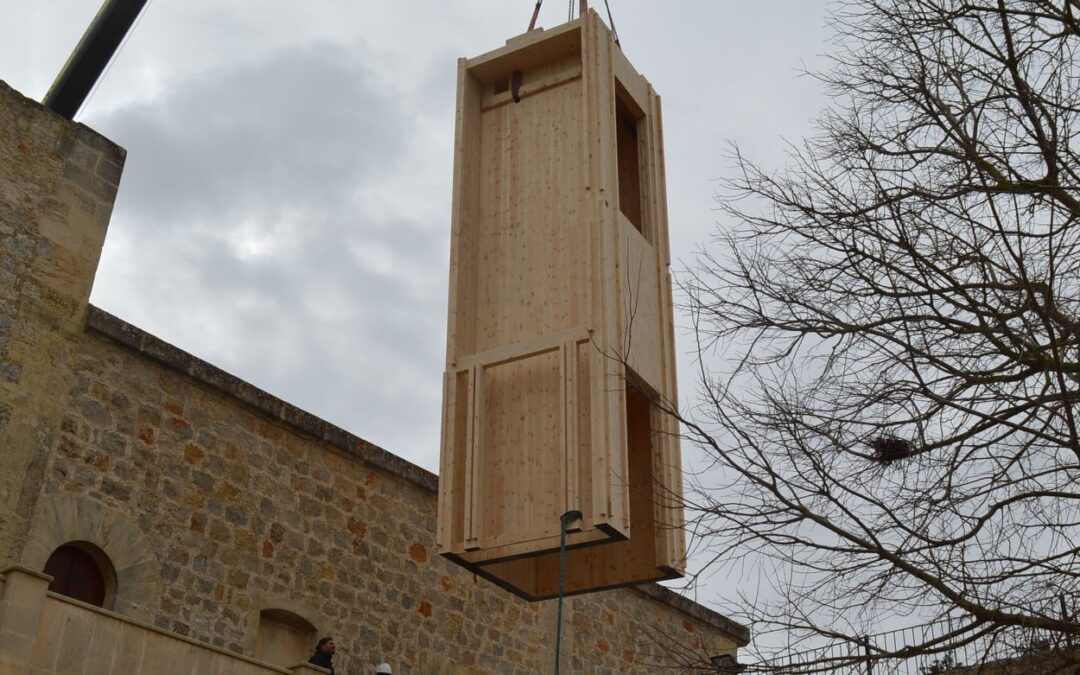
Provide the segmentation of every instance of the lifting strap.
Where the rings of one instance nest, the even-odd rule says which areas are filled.
[[[520,88],[522,81],[522,71],[515,70],[512,74],[511,81],[511,91],[514,102],[520,102]],[[605,7],[615,45],[621,48],[621,44],[608,0],[604,0]],[[543,0],[537,0],[528,25],[527,32],[535,30],[539,13]],[[587,0],[579,0],[579,16],[584,16],[588,10]],[[573,0],[568,0],[568,21],[573,20]]]
[[[604,0],[609,22],[614,40],[615,44],[621,48],[621,44],[618,35],[614,22],[611,10],[609,5],[608,0]]]
[[[587,0],[579,0],[579,16],[583,16],[588,12],[587,4]],[[568,21],[574,20],[573,9],[574,0],[569,0],[568,5]]]
[[[527,32],[535,29],[536,24],[541,6],[543,0],[537,0],[530,21],[528,25]],[[587,0],[579,0],[579,16],[583,16],[588,12]],[[569,0],[568,15],[568,21],[573,19],[573,0]],[[611,20],[611,13],[609,7],[608,11],[609,21]]]

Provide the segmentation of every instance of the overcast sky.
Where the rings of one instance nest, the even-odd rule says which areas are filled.
[[[526,28],[534,0],[320,0],[151,0],[138,25],[78,118],[128,150],[127,163],[91,300],[95,305],[263,389],[428,469],[437,471],[441,384],[444,361],[456,58],[489,51]],[[732,170],[724,146],[730,140],[765,165],[783,162],[784,140],[804,137],[824,101],[819,85],[798,71],[821,66],[827,46],[826,0],[755,2],[728,0],[609,0],[625,54],[663,96],[672,265],[686,264],[722,221],[713,206],[717,180]],[[0,78],[31,98],[40,99],[98,8],[99,0],[0,0]],[[686,318],[679,316],[680,395],[686,402],[694,393]],[[551,27],[566,20],[567,2],[547,2],[538,23]]]

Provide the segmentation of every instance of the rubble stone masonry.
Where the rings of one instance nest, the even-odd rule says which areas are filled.
[[[125,157],[124,151],[91,130],[50,113],[0,82],[0,445],[4,464],[0,476],[0,559],[12,559],[26,534],[25,528],[36,503],[47,454],[55,442],[56,424],[67,405],[71,359],[82,338],[87,304]]]
[[[318,633],[336,636],[338,673],[368,673],[375,662],[390,661],[396,673],[533,673],[551,670],[554,644],[555,602],[527,603],[435,555],[436,476],[261,391],[87,303],[125,152],[90,130],[61,119],[0,83],[0,440],[4,464],[0,476],[0,559],[40,570],[51,551],[67,541],[90,541],[107,554],[117,571],[111,609],[166,630],[240,654],[255,656],[263,610],[284,610],[308,620]],[[563,666],[572,673],[654,672],[657,664],[674,665],[669,648],[704,657],[732,652],[748,640],[746,629],[665,589],[652,585],[570,598],[565,604]]]

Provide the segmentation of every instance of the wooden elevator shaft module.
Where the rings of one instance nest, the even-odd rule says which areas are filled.
[[[632,67],[595,11],[553,29],[529,31],[490,53],[459,61],[447,350],[444,392],[438,532],[438,552],[523,597],[537,600],[557,595],[560,515],[576,509],[584,515],[567,535],[566,594],[682,576],[685,553],[677,424],[650,405],[649,397],[677,400],[660,102],[651,85]]]

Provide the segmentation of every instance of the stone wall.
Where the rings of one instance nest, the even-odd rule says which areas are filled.
[[[436,494],[435,476],[241,382],[99,310],[91,310],[89,330],[74,360],[70,404],[60,421],[56,447],[46,467],[39,513],[23,561],[37,566],[60,542],[91,538],[94,524],[78,526],[53,513],[74,496],[108,513],[127,514],[128,522],[110,531],[135,531],[158,562],[156,605],[144,608],[155,626],[239,653],[254,654],[261,610],[286,608],[338,639],[338,659],[349,673],[385,659],[406,672],[532,672],[551,668],[555,603],[527,603],[433,555]],[[739,628],[702,609],[655,590],[652,597],[632,590],[617,590],[567,600],[564,629],[566,666],[576,673],[634,672],[667,657],[647,636],[658,630],[671,632],[671,639],[711,656],[734,649]],[[114,547],[105,539],[96,541],[113,559],[136,546]],[[118,566],[121,587],[126,568]]]
[[[0,442],[5,451],[0,493],[4,500],[0,556],[39,571],[52,551],[64,542],[87,541],[102,549],[115,568],[116,589],[110,609],[168,632],[255,657],[263,612],[284,610],[337,639],[339,673],[369,673],[373,664],[388,660],[398,673],[537,672],[553,667],[555,602],[527,603],[434,555],[436,476],[294,407],[86,304],[124,152],[85,128],[60,119],[0,85],[0,169],[2,248],[0,296]],[[657,586],[580,596],[566,601],[563,635],[564,666],[573,673],[653,672],[656,664],[675,665],[669,647],[676,646],[687,659],[733,652],[748,639],[745,628]]]
[[[3,452],[5,470],[0,473],[0,559],[11,559],[21,545],[28,518],[34,509],[46,456],[55,441],[55,423],[66,406],[70,356],[83,331],[87,304],[124,161],[124,151],[91,130],[50,113],[0,82],[0,448]]]

